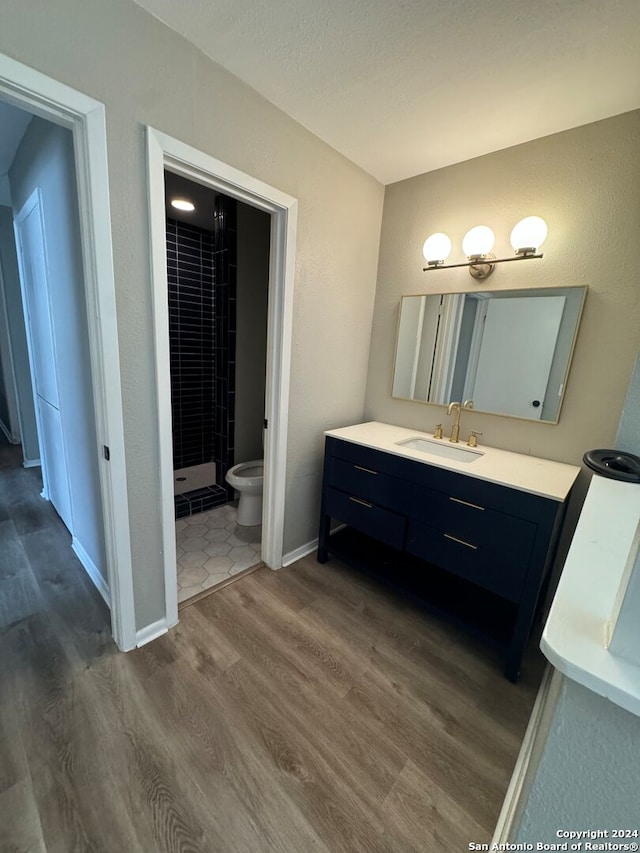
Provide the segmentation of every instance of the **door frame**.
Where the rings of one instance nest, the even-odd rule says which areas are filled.
[[[105,538],[112,634],[118,647],[124,652],[137,646],[136,633],[121,387],[119,348],[117,332],[115,286],[112,252],[105,114],[104,104],[0,53],[0,99],[71,130],[73,134],[80,224],[94,410],[96,423],[96,453],[100,461],[99,470]],[[109,447],[108,461],[104,450]]]
[[[457,352],[460,334],[465,293],[454,293],[441,303],[439,321],[429,394],[429,398],[444,402],[450,399],[456,359],[451,355]]]
[[[287,441],[297,217],[298,200],[211,156],[147,125],[148,200],[149,208],[158,418],[166,614],[167,627],[178,622],[177,581],[171,404],[164,170],[171,171],[271,214],[265,413],[268,424],[265,434],[262,559],[272,569],[281,568],[283,563]]]
[[[464,399],[471,399],[473,396],[473,390],[476,381],[485,323],[489,303],[489,299],[484,297],[477,296],[479,303],[477,307],[471,341],[463,394]]]

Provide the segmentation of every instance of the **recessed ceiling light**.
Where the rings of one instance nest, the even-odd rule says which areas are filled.
[[[186,199],[179,198],[175,198],[171,200],[171,206],[179,210],[189,212],[193,211],[195,209],[195,205],[191,202]]]

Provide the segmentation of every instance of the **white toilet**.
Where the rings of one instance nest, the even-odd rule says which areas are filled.
[[[261,524],[262,518],[263,470],[263,460],[256,460],[234,465],[227,473],[225,479],[240,495],[237,517],[237,524],[244,526],[253,526]]]

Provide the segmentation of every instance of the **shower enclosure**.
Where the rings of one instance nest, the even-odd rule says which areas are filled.
[[[233,499],[233,491],[225,481],[225,474],[234,463],[236,293],[236,201],[211,192],[210,229],[167,215],[166,227],[174,473],[176,519],[212,508]]]

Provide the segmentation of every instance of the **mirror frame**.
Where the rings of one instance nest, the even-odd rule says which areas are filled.
[[[555,420],[530,418],[512,414],[473,408],[473,411],[481,414],[509,418],[523,421],[533,424],[537,423],[556,426],[559,422],[576,345],[583,314],[588,289],[588,285],[567,285],[563,287],[518,288],[490,291],[492,294],[520,294],[524,296],[531,296],[550,291],[583,290],[581,303],[577,314],[575,328],[564,374],[562,392],[559,401]],[[446,409],[449,404],[393,395],[398,354],[398,345],[402,312],[403,299],[412,297],[466,295],[489,291],[469,290],[460,291],[444,291],[411,293],[402,295],[398,306],[395,337],[395,346],[391,384],[390,395],[393,400],[399,400],[426,405],[435,406]]]

